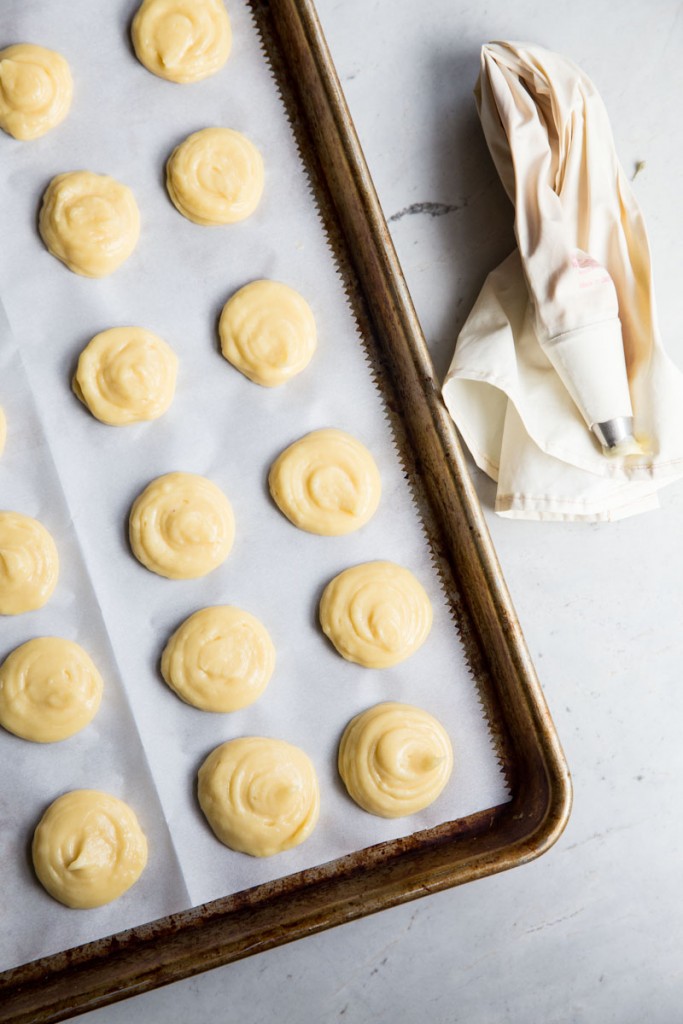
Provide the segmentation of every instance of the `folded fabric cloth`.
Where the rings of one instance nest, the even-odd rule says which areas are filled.
[[[479,467],[498,482],[495,511],[506,516],[531,519],[613,520],[658,507],[658,489],[683,475],[683,377],[665,353],[657,327],[649,248],[641,212],[616,155],[607,113],[593,83],[572,61],[534,45],[503,42],[484,45],[475,97],[485,137],[502,182],[515,207],[515,231],[518,249],[490,274],[460,334],[443,388],[445,403]],[[605,422],[627,425],[624,441],[609,452],[603,443]]]

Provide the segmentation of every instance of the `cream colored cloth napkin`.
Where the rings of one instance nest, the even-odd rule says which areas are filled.
[[[490,274],[459,337],[443,389],[444,401],[479,467],[498,482],[495,511],[505,516],[532,519],[613,520],[658,507],[657,489],[683,475],[683,377],[663,350],[657,326],[648,241],[642,215],[616,154],[606,110],[593,84],[577,66],[565,58],[534,45],[503,42],[484,45],[475,97],[486,139],[504,187],[515,206],[515,231],[518,249]],[[605,327],[612,337],[620,325],[637,445],[630,454],[605,454],[547,355],[557,339],[570,341],[568,360],[580,352],[588,365],[579,368],[589,388],[604,388],[605,409],[617,384],[602,368],[598,336]],[[603,301],[605,288],[617,296],[613,309]]]

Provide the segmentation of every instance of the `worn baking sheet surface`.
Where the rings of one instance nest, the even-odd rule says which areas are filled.
[[[5,314],[0,329],[0,403],[8,413],[9,441],[0,465],[0,506],[36,515],[52,531],[62,555],[61,582],[52,601],[39,612],[0,622],[0,656],[34,635],[71,636],[93,654],[105,675],[106,696],[95,724],[62,745],[38,747],[0,733],[0,757],[6,768],[1,810],[5,892],[0,937],[0,967],[8,967],[502,802],[506,791],[484,717],[390,433],[287,123],[246,5],[231,3],[235,50],[223,72],[198,86],[179,87],[152,77],[135,61],[128,43],[128,25],[136,5],[128,0],[73,0],[68,5],[10,0],[0,12],[0,46],[27,39],[57,49],[69,59],[77,86],[71,116],[60,129],[31,144],[0,137],[0,296]],[[306,845],[262,862],[234,853],[218,844],[196,808],[195,771],[211,748],[230,737],[248,734],[279,736],[308,750],[319,772],[322,792],[321,824]],[[116,904],[96,911],[70,912],[45,895],[33,877],[27,847],[33,827],[47,804],[66,789],[96,786],[121,796],[135,808],[150,839],[150,863],[140,882]],[[411,819],[386,821],[364,814],[348,800],[336,776],[336,745],[349,717],[382,698],[418,703],[440,717],[453,739],[457,766],[452,782],[436,805]],[[347,664],[328,646],[316,624],[316,606],[323,586],[338,570],[371,558],[392,558],[413,569],[435,605],[434,629],[428,643],[404,665],[382,673]],[[273,681],[260,702],[232,716],[206,715],[179,702],[158,677],[158,660],[166,638],[186,614],[212,603],[235,603],[260,617],[271,633],[279,656]],[[296,531],[277,511],[266,494],[267,467],[281,448],[310,429],[330,425],[350,430],[372,448],[385,486],[379,513],[362,532],[345,538],[318,538]],[[238,539],[227,563],[203,581],[171,582],[152,575],[137,564],[126,545],[126,517],[134,497],[153,476],[176,469],[206,474],[223,488],[234,506]],[[131,186],[141,207],[142,235],[136,254],[113,276],[97,282],[74,276],[47,254],[34,227],[41,194],[52,175],[80,167],[111,174]],[[99,425],[78,403],[68,387],[78,353],[94,333],[126,322],[144,325],[164,336],[181,358],[178,392],[170,413],[156,423],[119,429]],[[309,298],[319,326],[320,348],[307,371],[282,389],[261,390],[233,370],[218,353],[215,326],[222,304],[235,289],[258,276],[284,280]],[[179,217],[163,189],[163,164],[174,145],[190,132],[215,123],[243,130],[260,147],[267,167],[265,199],[251,220],[224,230],[200,228]]]

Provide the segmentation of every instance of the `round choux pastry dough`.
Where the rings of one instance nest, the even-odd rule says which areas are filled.
[[[55,588],[59,573],[59,557],[53,539],[45,527],[34,518],[11,511],[0,511],[0,615],[14,615],[38,609],[45,605]]]
[[[57,637],[41,637],[29,641],[12,651],[0,666],[0,726],[22,738],[41,743],[50,743],[65,739],[79,732],[92,721],[100,705],[103,688],[102,678],[87,653],[77,643]]]
[[[343,571],[328,584],[322,595],[319,612],[322,629],[338,651],[345,659],[369,668],[384,668],[398,664],[413,654],[426,640],[432,626],[432,608],[428,596],[420,583],[408,569],[389,561],[374,561],[361,564]]]
[[[299,748],[282,741],[257,737],[246,737],[229,741],[216,748],[205,760],[198,773],[198,797],[201,808],[217,838],[231,849],[258,857],[267,857],[299,845],[312,833],[319,816],[319,788],[316,772],[308,756]]]
[[[235,130],[213,126],[193,133],[174,149],[167,163],[166,174],[167,191],[177,210],[194,223],[206,226],[226,225],[244,220],[254,212],[262,196],[264,185],[264,167],[260,152],[248,138]]]
[[[230,53],[232,40],[231,26],[223,0],[144,0],[133,19],[131,31],[132,41],[137,58],[151,73],[170,81],[184,84],[200,81],[216,73],[226,62]]]
[[[68,63],[58,52],[36,45],[23,43],[10,46],[0,51],[0,128],[15,138],[21,140],[33,140],[45,134],[65,119],[71,106],[73,90],[73,83]]]
[[[219,322],[219,334],[223,356],[250,380],[266,387],[279,386],[305,369],[312,357],[317,345],[317,333],[315,321],[311,308],[302,296],[287,285],[272,280],[257,280],[241,288],[228,301],[224,307]]]
[[[97,419],[104,423],[115,426],[157,419],[168,409],[174,397],[178,364],[177,356],[166,342],[155,334],[141,327],[121,327],[106,330],[93,337],[81,354],[73,381],[73,389],[76,395]]]
[[[131,510],[129,522],[129,539],[134,556],[149,570],[170,579],[189,579],[204,576],[221,564],[227,557],[233,544],[235,528],[232,507],[223,492],[211,481],[199,475],[183,472],[173,472],[153,480],[136,499]]]
[[[231,712],[245,707],[257,700],[267,686],[275,666],[275,650],[270,637],[262,623],[251,614],[233,606],[213,606],[197,611],[185,620],[168,641],[161,658],[161,672],[165,681],[181,699],[199,709],[215,712]]]
[[[138,241],[140,229],[139,211],[132,190],[111,177],[87,171],[75,171],[61,174],[53,178],[45,191],[39,215],[39,230],[48,251],[75,273],[90,278],[100,278],[111,274],[131,255]]]
[[[6,418],[2,408],[0,405],[0,456],[2,455],[6,444],[7,428]]]
[[[68,907],[82,909],[99,907],[118,899],[138,880],[147,862],[147,840],[132,809],[123,801],[104,792],[84,789],[71,791],[56,799],[46,811],[35,830],[32,846],[33,865],[38,879],[51,896]]]
[[[422,709],[398,702],[379,703],[353,718],[344,731],[338,751],[338,769],[351,798],[364,810],[385,818],[403,817],[424,809],[436,800],[450,778],[453,765],[453,753],[449,736],[438,720]]]
[[[375,514],[381,495],[381,478],[373,457],[364,445],[349,434],[337,429],[320,429],[306,435],[285,449],[272,465],[268,479],[270,493],[283,514],[296,526],[311,533],[330,536],[344,535],[360,528]]]

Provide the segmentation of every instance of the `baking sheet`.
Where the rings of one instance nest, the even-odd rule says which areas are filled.
[[[70,635],[90,651],[105,674],[106,698],[95,724],[65,743],[42,748],[0,734],[0,756],[7,768],[2,835],[13,874],[8,875],[0,945],[0,966],[5,967],[269,880],[367,846],[500,803],[507,795],[482,711],[389,432],[284,114],[245,5],[231,3],[234,51],[223,72],[201,84],[182,88],[154,78],[135,61],[126,39],[135,3],[85,0],[4,4],[0,20],[0,47],[24,38],[57,49],[70,61],[77,88],[70,118],[60,129],[31,144],[0,137],[0,295],[10,327],[0,334],[0,403],[8,411],[8,448],[0,463],[0,505],[38,516],[54,535],[62,557],[62,576],[54,598],[42,611],[0,622],[0,656],[33,635]],[[262,862],[231,852],[216,841],[197,808],[194,789],[195,770],[213,746],[245,733],[278,736],[303,747],[317,764],[323,795],[319,828],[303,846]],[[112,907],[86,913],[69,911],[48,898],[32,878],[25,846],[46,803],[75,786],[97,786],[121,796],[134,806],[150,838],[150,864],[137,885]],[[346,722],[357,712],[383,698],[419,703],[442,720],[453,740],[457,766],[451,783],[434,807],[408,819],[386,821],[367,815],[350,802],[336,776],[336,745]],[[380,673],[348,664],[331,649],[317,627],[316,606],[325,582],[349,564],[385,557],[409,566],[425,585],[434,605],[434,628],[427,644],[405,664]],[[279,656],[273,680],[260,702],[231,716],[210,715],[185,706],[165,687],[158,674],[158,659],[168,635],[189,613],[211,603],[235,603],[263,619]],[[342,538],[318,538],[293,529],[267,497],[266,475],[274,455],[298,436],[321,425],[348,429],[370,446],[385,485],[379,513],[361,532]],[[178,469],[206,474],[223,488],[234,506],[238,537],[227,563],[201,581],[168,581],[147,572],[132,558],[126,543],[126,518],[134,497],[156,475]],[[113,276],[97,282],[74,276],[45,252],[34,225],[41,196],[52,175],[79,167],[112,174],[132,187],[141,209],[142,237],[132,258]],[[98,424],[72,395],[69,384],[78,353],[96,331],[129,322],[145,326],[164,336],[181,358],[178,391],[171,410],[156,423],[117,429]],[[320,347],[307,371],[280,390],[259,389],[231,368],[219,355],[215,327],[220,308],[234,290],[257,276],[284,280],[308,297],[319,325]],[[187,133],[215,123],[245,131],[263,151],[267,191],[254,217],[227,229],[203,229],[184,220],[170,204],[163,187],[163,162]]]

